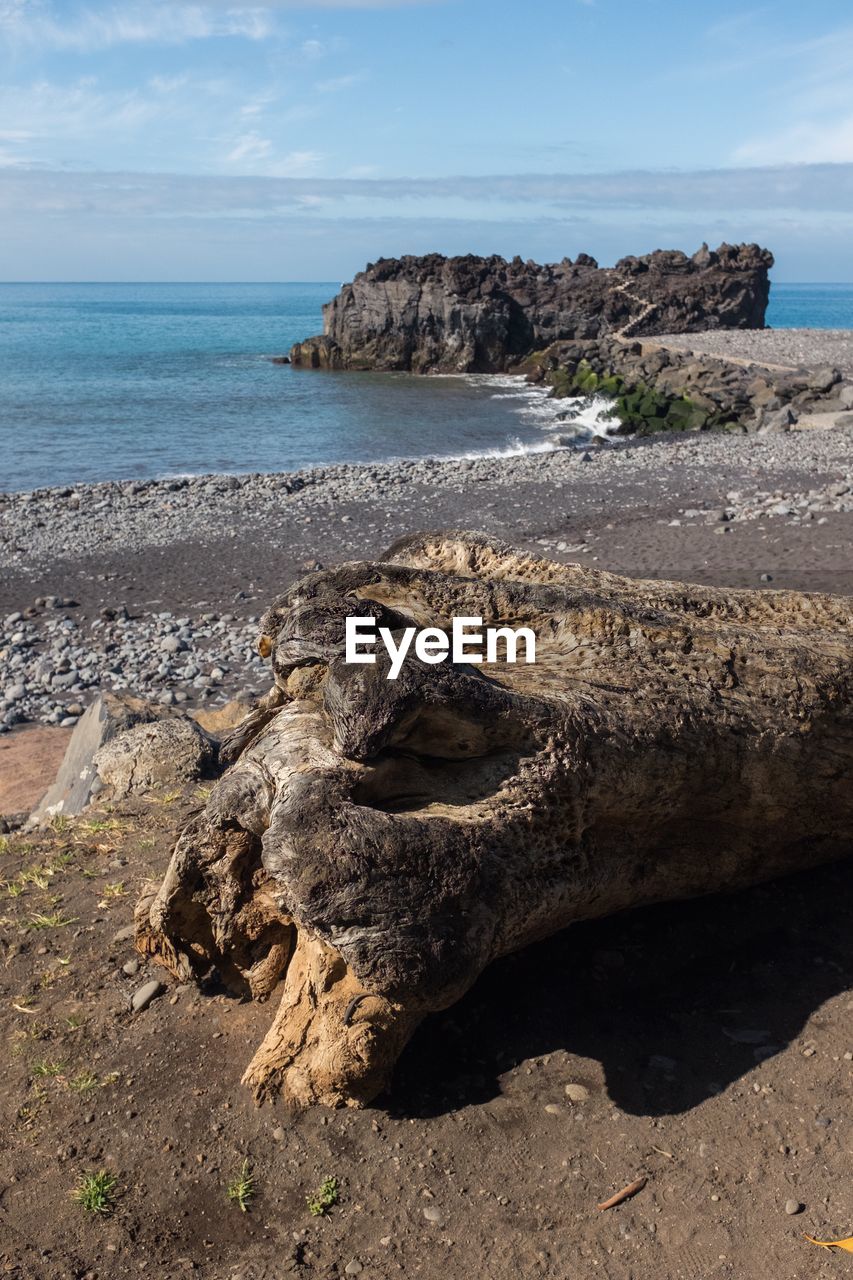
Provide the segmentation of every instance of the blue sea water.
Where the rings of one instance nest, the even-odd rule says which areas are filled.
[[[804,328],[853,329],[853,284],[774,284],[771,288],[770,300],[765,323],[774,328]]]
[[[285,470],[340,461],[374,461],[391,457],[450,456],[551,449],[558,407],[540,392],[504,378],[415,378],[404,375],[319,373],[271,364],[269,356],[285,353],[293,342],[321,330],[321,305],[337,291],[337,283],[285,284],[0,284],[0,490],[13,491],[48,485],[181,474]],[[774,286],[769,322],[780,327],[853,327],[853,286]],[[578,423],[580,436],[593,424]]]

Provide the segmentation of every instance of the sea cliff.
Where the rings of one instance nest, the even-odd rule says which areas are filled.
[[[735,246],[724,244],[713,252],[705,245],[691,257],[679,251],[658,251],[642,257],[624,257],[611,268],[602,268],[587,254],[546,266],[516,258],[429,255],[380,260],[364,269],[324,309],[324,334],[296,344],[289,355],[293,364],[316,368],[398,370],[417,372],[504,372],[557,341],[646,336],[658,333],[689,333],[718,328],[764,328],[772,253],[754,244]]]

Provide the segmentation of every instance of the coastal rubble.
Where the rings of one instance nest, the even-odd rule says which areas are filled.
[[[718,430],[750,432],[785,432],[803,416],[834,415],[827,423],[844,420],[853,385],[836,366],[790,368],[695,353],[690,348],[665,346],[660,339],[630,342],[607,337],[596,341],[557,343],[525,363],[531,382],[551,384],[555,397],[610,397],[618,432],[644,435],[662,431],[688,432]]]

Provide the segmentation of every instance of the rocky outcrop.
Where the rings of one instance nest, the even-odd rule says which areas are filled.
[[[654,343],[611,339],[556,344],[529,361],[529,380],[552,384],[554,397],[605,396],[614,401],[614,417],[620,421],[620,433],[648,434],[661,431],[733,430],[751,432],[784,431],[804,414],[843,414],[853,389],[838,369],[784,369],[695,354],[688,350],[663,347]]]
[[[692,332],[716,328],[763,328],[769,292],[768,272],[773,263],[772,253],[755,245],[722,245],[714,252],[705,245],[692,258],[678,251],[657,251],[643,257],[625,257],[612,268],[601,268],[588,254],[546,265],[500,258],[427,256],[384,259],[367,267],[324,308],[324,335],[296,344],[290,352],[292,364],[315,368],[405,370],[415,372],[502,372],[531,354],[561,340]]]

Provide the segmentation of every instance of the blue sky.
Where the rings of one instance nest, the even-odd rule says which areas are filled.
[[[586,250],[607,263],[626,252],[756,239],[776,252],[778,280],[853,280],[853,13],[849,0],[777,1],[763,5],[695,0],[443,0],[116,1],[0,0],[0,279],[270,280],[348,278],[368,260],[405,252],[492,253],[554,260]]]

